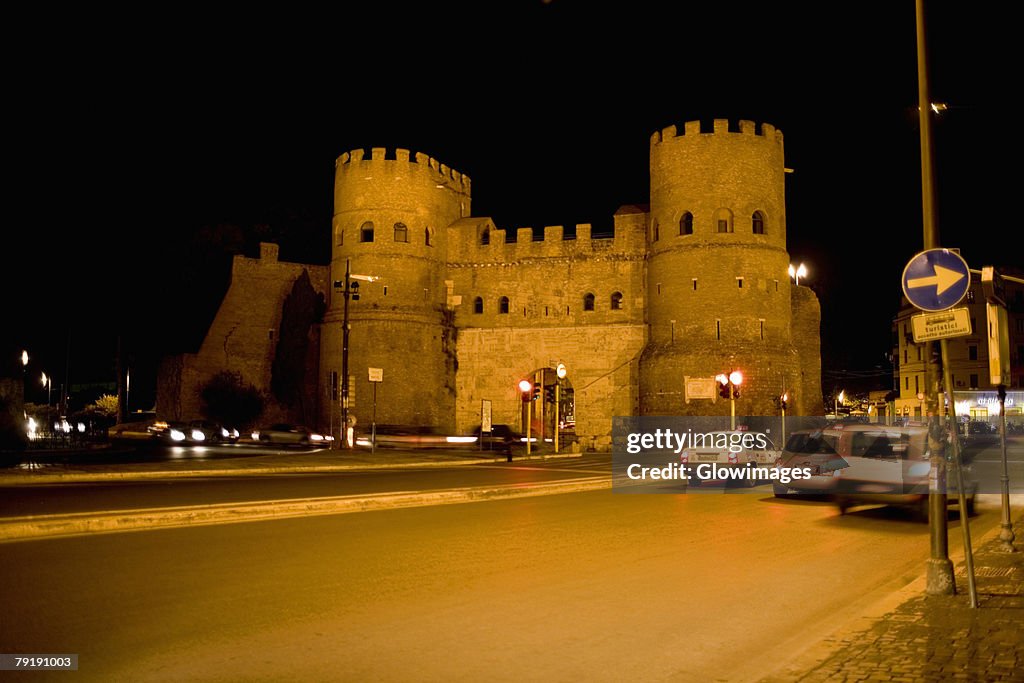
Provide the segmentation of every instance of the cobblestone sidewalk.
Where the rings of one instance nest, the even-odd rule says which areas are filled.
[[[1014,525],[1016,553],[1002,551],[997,532],[989,535],[974,551],[974,563],[979,607],[971,609],[967,575],[963,562],[956,567],[956,596],[927,596],[921,591],[878,619],[869,628],[840,634],[825,640],[820,647],[832,653],[808,671],[794,671],[769,677],[768,682],[797,681],[804,683],[871,682],[877,681],[908,682],[982,681],[987,682],[1024,681],[1024,515],[1017,511]]]

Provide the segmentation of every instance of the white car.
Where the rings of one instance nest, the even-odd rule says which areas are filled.
[[[780,452],[765,433],[740,430],[711,432],[699,435],[702,440],[695,446],[689,446],[680,452],[680,462],[693,468],[694,476],[689,480],[696,484],[725,481],[725,476],[715,476],[715,473],[727,469],[772,466],[779,458]],[[733,478],[749,487],[757,485],[758,481],[753,477]]]

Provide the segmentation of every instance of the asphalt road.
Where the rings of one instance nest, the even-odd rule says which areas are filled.
[[[828,503],[777,500],[769,495],[625,495],[604,491],[513,500],[23,542],[5,545],[0,570],[0,640],[6,653],[78,653],[77,681],[334,681],[627,680],[738,681],[759,679],[874,601],[922,574],[928,553],[928,528],[900,509],[868,508],[841,517]],[[971,520],[975,539],[994,526],[999,515],[991,510]],[[37,672],[31,680],[68,680],[65,672]],[[960,533],[951,514],[950,547],[955,553]]]
[[[607,475],[611,475],[608,460],[575,458],[515,464],[501,463],[444,467],[352,471],[309,474],[293,474],[251,475],[107,481],[21,486],[0,486],[0,518],[17,516],[166,507],[189,505],[197,506],[237,502],[269,501],[401,491],[427,491],[455,487],[526,484]]]

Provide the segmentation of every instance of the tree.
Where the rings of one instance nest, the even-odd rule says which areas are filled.
[[[243,428],[252,425],[262,414],[264,407],[264,399],[260,391],[253,385],[245,382],[239,372],[222,371],[211,378],[201,389],[202,413],[208,419],[230,427]]]
[[[115,418],[118,414],[118,398],[116,395],[104,394],[86,408],[87,412],[97,414],[109,418]]]

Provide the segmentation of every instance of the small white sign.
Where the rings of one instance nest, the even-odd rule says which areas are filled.
[[[383,368],[368,368],[369,382],[383,382]]]
[[[694,399],[710,399],[714,401],[717,396],[717,383],[714,378],[692,377],[684,376],[685,394],[684,398],[686,403]]]
[[[969,312],[965,306],[935,313],[925,313],[912,316],[911,321],[914,341],[918,343],[940,339],[971,335],[971,324]]]
[[[492,432],[492,410],[491,401],[486,399],[481,399],[481,433],[488,433]]]

